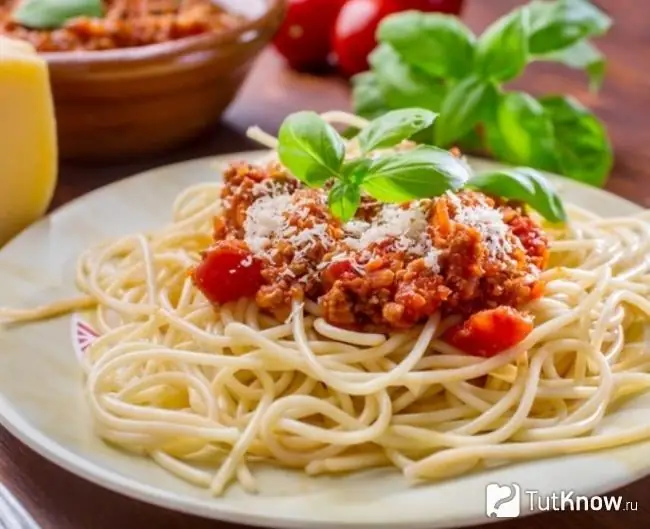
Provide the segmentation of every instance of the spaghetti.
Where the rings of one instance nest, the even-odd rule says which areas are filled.
[[[650,226],[648,214],[605,220],[576,207],[569,208],[570,222],[563,228],[550,227],[550,265],[540,274],[547,290],[527,306],[536,326],[520,343],[488,359],[465,354],[441,338],[459,319],[436,312],[425,323],[388,333],[364,332],[331,326],[313,301],[295,302],[285,322],[269,316],[249,298],[214,307],[196,287],[186,271],[201,261],[201,253],[211,242],[213,217],[221,211],[219,184],[207,183],[188,188],[175,201],[171,223],[157,231],[119,238],[84,252],[79,261],[76,282],[85,297],[32,311],[0,309],[0,319],[24,321],[49,317],[94,306],[94,323],[101,335],[87,350],[83,365],[88,402],[99,435],[113,445],[148,457],[176,476],[221,495],[234,480],[251,493],[257,489],[252,467],[259,463],[276,463],[312,474],[350,472],[378,466],[396,466],[412,480],[449,478],[480,468],[516,461],[613,447],[650,437],[650,425],[604,434],[597,432],[604,415],[620,400],[647,390],[650,385]],[[346,120],[346,115],[334,114],[334,121]]]

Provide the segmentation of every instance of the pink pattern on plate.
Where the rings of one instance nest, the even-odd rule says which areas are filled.
[[[99,337],[99,333],[92,328],[88,323],[75,314],[72,318],[71,325],[71,334],[72,342],[76,357],[81,362],[83,359],[86,351],[91,344]]]

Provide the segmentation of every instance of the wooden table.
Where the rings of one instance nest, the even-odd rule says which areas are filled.
[[[650,15],[638,0],[600,0],[600,4],[615,18],[616,26],[600,44],[610,59],[609,75],[602,93],[597,98],[587,93],[582,75],[552,66],[535,67],[520,85],[533,92],[571,92],[592,106],[607,123],[616,149],[617,161],[608,186],[610,190],[645,206],[650,206],[650,128],[647,123],[650,106],[650,73],[642,69],[650,63]],[[54,205],[58,206],[93,189],[150,167],[211,154],[236,152],[256,147],[243,136],[248,125],[257,124],[273,132],[286,114],[299,109],[329,110],[349,107],[349,93],[346,83],[339,79],[326,79],[297,75],[284,69],[280,60],[269,50],[260,60],[239,99],[231,108],[224,122],[209,135],[182,149],[141,162],[105,167],[63,165]],[[54,466],[24,446],[0,428],[0,481],[6,483],[34,514],[45,529],[205,529],[210,528],[235,529],[232,525],[199,519],[167,511],[125,498],[88,483]],[[504,529],[543,528],[551,526],[557,529],[596,528],[646,529],[650,521],[650,477],[614,492],[625,500],[638,503],[638,511],[619,513],[549,513],[501,524]],[[476,31],[520,2],[513,0],[468,0],[467,21]]]

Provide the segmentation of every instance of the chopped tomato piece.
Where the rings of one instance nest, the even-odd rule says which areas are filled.
[[[474,314],[463,323],[449,329],[444,336],[447,342],[457,348],[471,355],[485,357],[491,357],[520,343],[533,329],[533,323],[520,312],[510,307],[498,307],[500,308],[485,310]]]
[[[351,261],[347,260],[341,260],[339,261],[335,261],[328,265],[324,271],[322,277],[323,284],[329,289],[338,280],[352,279],[358,276]]]
[[[522,244],[527,254],[540,269],[544,269],[548,263],[549,254],[548,247],[548,240],[540,226],[532,218],[518,215],[510,223],[510,227],[514,235],[518,237]]]
[[[234,242],[222,241],[205,253],[202,262],[193,270],[192,275],[195,284],[211,303],[218,304],[223,304],[243,298],[253,298],[263,283],[262,273],[262,263],[253,257],[249,251]]]

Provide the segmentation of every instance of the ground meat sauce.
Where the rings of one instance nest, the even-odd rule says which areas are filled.
[[[242,23],[243,17],[226,12],[210,0],[112,0],[104,2],[106,15],[102,18],[79,17],[69,20],[61,29],[43,30],[27,28],[12,20],[11,13],[17,2],[0,0],[0,34],[28,41],[40,52],[56,52],[80,50],[93,51],[144,46],[232,28]]]
[[[263,168],[240,163],[226,170],[222,195],[224,210],[214,221],[214,245],[205,253],[204,260],[193,272],[196,284],[212,302],[218,304],[244,297],[237,287],[222,288],[226,283],[250,290],[250,284],[260,285],[253,296],[259,307],[282,320],[290,315],[292,301],[308,299],[320,304],[324,318],[330,323],[343,328],[376,330],[407,329],[437,312],[463,315],[463,321],[449,339],[459,346],[473,347],[478,336],[483,340],[502,329],[512,329],[508,337],[501,337],[502,348],[522,339],[532,328],[530,321],[516,309],[542,295],[544,287],[538,278],[548,259],[547,238],[538,223],[528,216],[520,205],[497,201],[483,194],[468,190],[400,205],[381,204],[365,196],[354,220],[343,224],[332,216],[327,206],[327,191],[306,188],[276,165]],[[219,268],[219,255],[224,257],[223,275],[231,280],[215,280],[209,288],[203,279]],[[488,357],[496,352],[488,347],[476,353]],[[241,255],[239,265],[233,266],[233,254]]]

